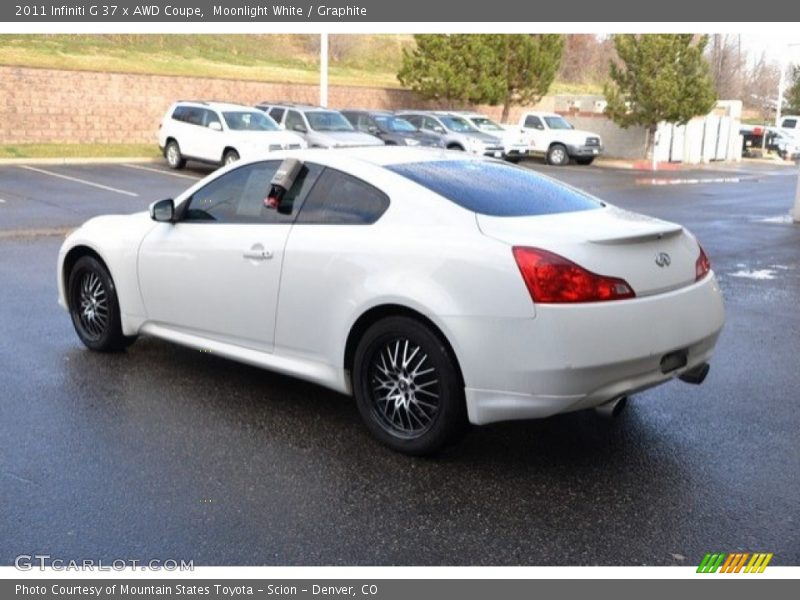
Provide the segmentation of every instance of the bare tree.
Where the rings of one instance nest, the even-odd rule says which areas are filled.
[[[746,52],[742,52],[741,35],[713,34],[707,49],[707,57],[710,67],[710,72],[718,97],[723,100],[742,99],[744,87],[746,60]]]

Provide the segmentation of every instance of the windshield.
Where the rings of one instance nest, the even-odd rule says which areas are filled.
[[[380,129],[384,131],[393,132],[413,132],[417,131],[416,127],[404,119],[390,116],[380,116],[378,117],[374,117],[374,119]]]
[[[440,117],[440,119],[446,128],[452,131],[461,133],[472,132],[478,132],[478,130],[465,119],[458,117]]]
[[[353,127],[350,123],[344,116],[337,112],[329,111],[311,111],[305,113],[311,129],[318,131],[354,131]]]
[[[544,119],[550,129],[558,130],[573,129],[572,125],[571,125],[560,116],[545,116]]]
[[[388,169],[421,185],[464,208],[480,214],[509,217],[542,215],[589,210],[600,208],[603,204],[579,191],[542,176],[531,170],[492,161],[474,160],[447,160],[389,165]]]
[[[473,117],[472,122],[480,129],[486,131],[505,131],[500,125],[488,118],[484,117]]]
[[[276,131],[280,129],[274,120],[263,113],[255,111],[232,111],[230,112],[223,112],[224,119],[229,129],[237,131]]]

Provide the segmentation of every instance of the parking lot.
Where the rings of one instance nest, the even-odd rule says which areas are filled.
[[[650,174],[592,166],[555,169],[533,162],[527,164],[620,206],[684,224],[700,238],[719,277],[726,301],[727,321],[706,382],[701,387],[673,382],[636,396],[619,419],[605,420],[590,412],[475,428],[462,443],[434,459],[412,459],[379,447],[363,428],[353,401],[325,389],[154,339],[141,339],[122,355],[99,355],[83,349],[56,300],[55,262],[64,233],[93,215],[141,210],[154,200],[174,196],[210,171],[192,168],[174,173],[160,163],[0,166],[0,498],[0,564],[11,564],[18,554],[45,553],[63,559],[192,559],[196,565],[326,564],[697,565],[706,552],[774,552],[773,564],[798,564],[800,513],[800,367],[800,228],[786,217],[794,199],[796,169],[766,165],[708,168]]]

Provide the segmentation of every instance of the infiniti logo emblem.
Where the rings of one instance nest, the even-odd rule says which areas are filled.
[[[661,252],[656,255],[655,260],[656,265],[661,268],[670,266],[671,262],[671,256],[665,252]]]

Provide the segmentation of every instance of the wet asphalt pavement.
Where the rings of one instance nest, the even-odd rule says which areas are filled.
[[[0,432],[0,564],[11,564],[18,554],[46,553],[62,559],[192,559],[196,565],[331,564],[697,565],[706,552],[775,552],[772,565],[800,564],[800,310],[800,228],[785,219],[794,197],[795,170],[761,165],[734,170],[703,169],[658,175],[676,185],[635,173],[593,167],[556,169],[532,165],[618,205],[683,223],[699,236],[720,279],[726,300],[727,319],[706,384],[698,387],[674,382],[636,396],[620,418],[608,422],[589,412],[475,428],[462,443],[435,459],[414,459],[395,454],[371,441],[351,400],[316,386],[145,337],[121,355],[97,355],[82,348],[66,315],[56,304],[55,259],[64,231],[94,214],[140,210],[153,200],[178,193],[207,171],[161,172],[161,164],[141,168],[122,165],[35,166],[50,173],[0,166]]]

